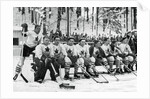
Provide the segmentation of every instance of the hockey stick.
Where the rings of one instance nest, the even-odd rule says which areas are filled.
[[[70,86],[69,83],[63,83],[62,79],[61,78],[56,71],[53,64],[51,62],[51,65],[55,75],[57,83],[58,83],[60,88],[75,89],[75,86]]]
[[[104,77],[105,76],[99,73],[99,75],[101,75],[108,83],[109,81]],[[96,72],[97,72],[97,71],[96,70]]]
[[[103,65],[106,70],[111,73],[108,68],[104,65]],[[116,79],[118,82],[119,80],[115,75],[114,73],[113,75]]]
[[[133,70],[129,69],[126,65],[124,65],[128,70],[136,76],[137,76],[137,74],[133,72],[131,71]]]
[[[28,81],[24,76],[22,73],[20,75],[27,84],[28,82]]]
[[[107,81],[98,81],[86,71],[83,67],[79,65],[79,66],[83,71],[85,73],[97,83],[110,83]]]
[[[25,34],[23,32],[22,44],[22,52],[21,56],[23,57],[23,47],[24,43],[23,45],[24,41],[24,36]],[[26,83],[28,83],[28,81],[25,77],[21,71],[20,77],[21,76]],[[24,30],[24,29],[23,28],[23,30]],[[21,70],[22,70],[22,69],[21,68]]]
[[[100,75],[108,82],[109,82],[101,73]]]

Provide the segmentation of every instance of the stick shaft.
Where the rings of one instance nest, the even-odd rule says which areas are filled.
[[[103,65],[105,69],[109,72],[110,72],[108,68],[104,65]],[[119,80],[114,74],[113,75],[117,80]]]

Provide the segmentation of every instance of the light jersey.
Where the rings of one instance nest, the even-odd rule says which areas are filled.
[[[108,56],[109,55],[111,50],[110,45],[106,45],[104,43],[101,47],[103,50],[106,56]]]
[[[57,45],[53,44],[53,50],[54,56],[57,55],[61,54],[62,52],[62,54],[67,56],[67,54],[65,50],[65,48],[63,44],[59,44]]]
[[[126,53],[124,52],[131,53],[132,53],[130,46],[128,44],[124,44],[122,43],[117,47],[119,48],[121,52]],[[120,54],[121,54],[121,53],[120,52]]]
[[[65,49],[67,53],[67,55],[69,55],[76,56],[77,54],[76,48],[75,45],[69,46],[71,45],[64,44]]]
[[[26,31],[27,37],[27,39],[25,43],[28,47],[35,47],[37,44],[33,42],[36,41],[37,36],[38,38],[38,42],[41,38],[41,36],[40,36],[33,31],[28,31],[27,33]]]
[[[37,45],[35,49],[35,57],[39,57],[37,58],[41,59],[41,57],[44,53],[45,52],[46,52],[47,47],[49,49],[49,53],[51,53],[48,55],[53,56],[54,56],[53,49],[53,45],[52,44],[46,45],[42,43],[38,45]]]
[[[77,53],[79,56],[88,57],[89,55],[89,49],[88,45],[84,45],[83,47],[78,44],[76,46]]]

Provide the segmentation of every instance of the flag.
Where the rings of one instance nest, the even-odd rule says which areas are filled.
[[[25,7],[22,7],[22,15],[25,14]]]
[[[51,18],[51,12],[52,14],[51,8],[50,6],[49,9],[49,18]]]
[[[46,20],[46,7],[44,7],[43,12],[44,10],[43,15],[44,15],[43,20],[47,21]]]
[[[70,7],[70,9],[73,13],[73,7]]]
[[[31,14],[31,23],[34,23],[34,11],[32,9]]]
[[[63,15],[66,11],[66,8],[64,7],[62,7],[62,11],[61,11]]]
[[[87,23],[89,20],[89,8],[87,6]]]
[[[98,25],[99,21],[98,23],[99,19],[98,17],[99,13],[99,7],[95,7],[97,8],[96,11],[97,9],[96,14],[96,35],[98,35]]]
[[[57,24],[57,29],[61,30],[60,29],[60,27],[61,15],[61,7],[58,7],[58,11]]]
[[[93,30],[94,18],[94,7],[92,7],[92,33],[94,29]]]
[[[20,12],[21,11],[21,7],[18,7],[18,11]]]
[[[47,34],[46,27],[45,23],[43,23],[43,35],[46,35]]]
[[[81,7],[77,7],[76,13],[77,15],[77,20],[79,17],[80,15],[81,17]],[[79,28],[79,21],[78,19],[77,22],[77,28]]]
[[[28,13],[30,13],[30,7],[28,7]]]

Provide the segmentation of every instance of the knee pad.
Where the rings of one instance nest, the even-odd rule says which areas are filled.
[[[94,62],[96,61],[94,57],[91,57],[90,60],[92,63],[96,63]]]
[[[128,56],[128,61],[131,62],[135,59],[131,56]]]
[[[79,65],[82,66],[84,65],[84,59],[82,58],[78,58],[76,64],[77,62],[78,67]]]
[[[113,65],[114,63],[114,61],[109,61],[108,63],[109,65]]]
[[[106,58],[102,58],[103,63],[104,62],[107,62],[107,59]]]
[[[107,58],[109,62],[110,60],[111,62],[116,60],[113,58],[115,57],[111,56]]]
[[[113,56],[111,56],[107,58],[108,60],[109,65],[113,65],[115,60]]]
[[[15,72],[16,71],[18,73],[20,73],[22,69],[22,66],[21,65],[17,65],[16,68]]]
[[[96,60],[94,59],[96,58],[92,57],[90,59],[90,65],[94,65]]]
[[[65,57],[64,61],[65,59],[65,62],[66,65],[71,65],[72,63],[70,59],[68,58],[70,57]]]
[[[129,64],[129,60],[128,57],[125,57],[124,60],[124,64],[127,65]]]
[[[104,65],[108,65],[107,59],[106,58],[102,58],[102,61]]]

